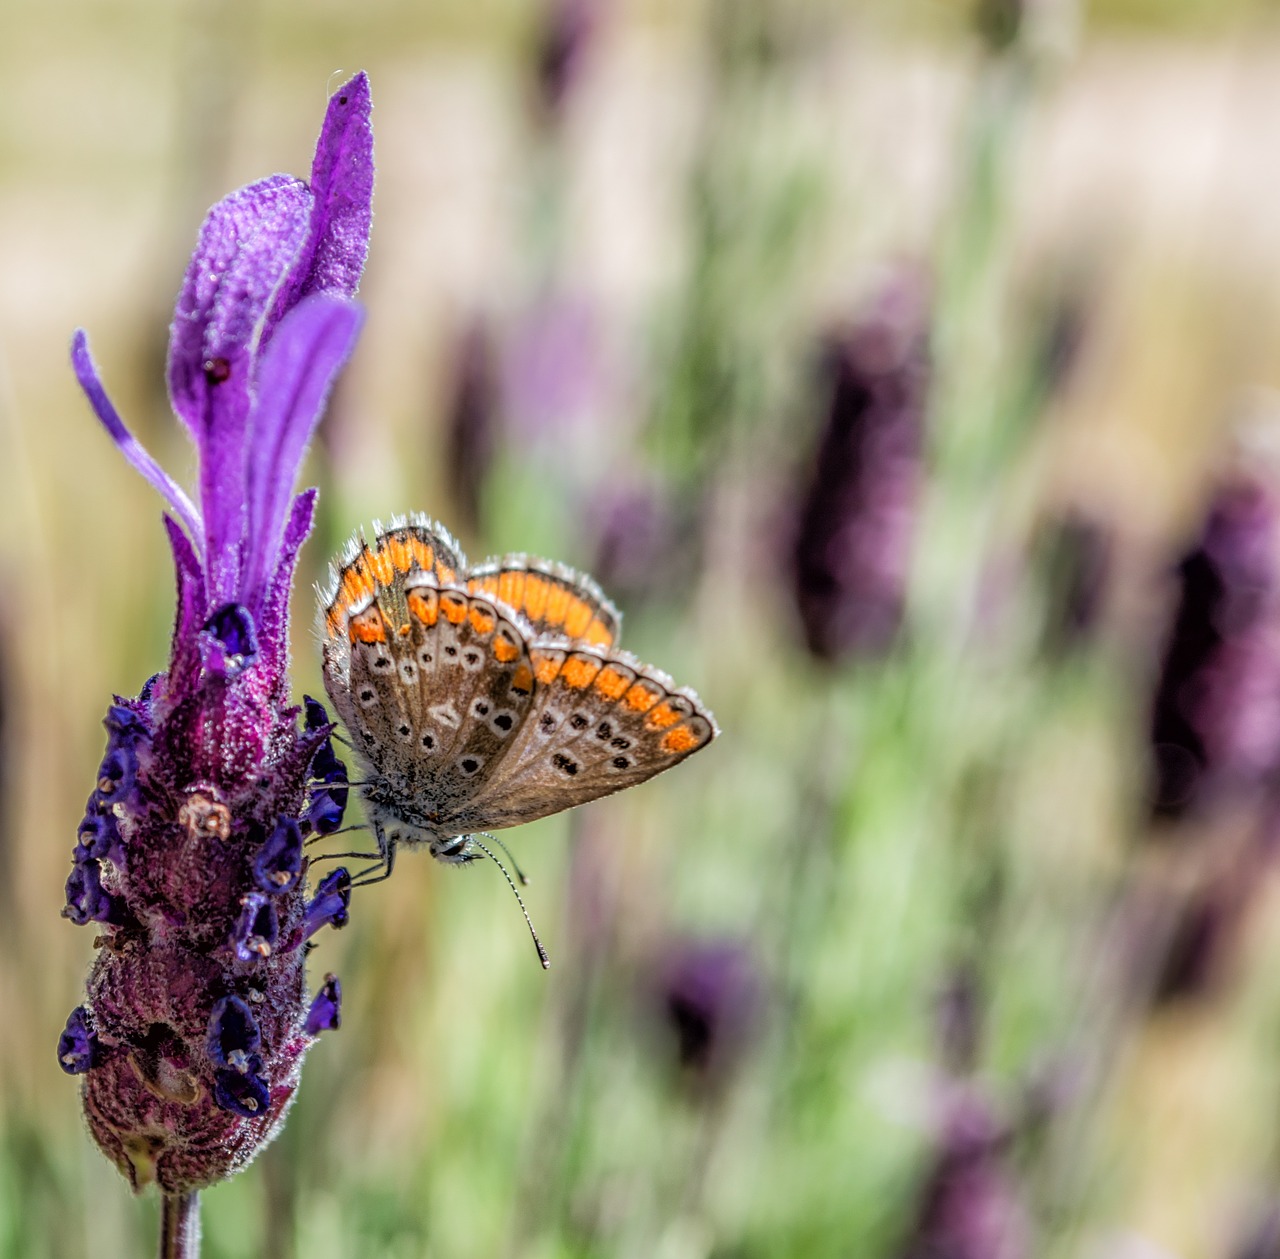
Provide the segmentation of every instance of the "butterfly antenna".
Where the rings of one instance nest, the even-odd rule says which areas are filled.
[[[529,886],[530,881],[526,876],[507,846],[499,837],[487,832],[480,832],[484,837],[501,848],[506,855],[520,884],[525,887]]]
[[[543,969],[549,969],[550,963],[549,957],[538,936],[524,902],[516,885],[506,868],[483,843],[472,835],[472,841],[502,872],[520,907],[534,943]]]

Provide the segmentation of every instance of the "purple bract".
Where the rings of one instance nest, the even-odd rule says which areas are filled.
[[[373,172],[369,82],[359,73],[330,98],[309,182],[279,174],[240,189],[213,207],[203,226],[173,314],[167,376],[172,406],[196,445],[200,473],[193,501],[131,436],[103,388],[82,330],[73,338],[72,364],[92,407],[126,458],[168,501],[165,521],[177,576],[177,609],[169,664],[133,700],[116,699],[107,716],[108,744],[77,837],[64,914],[77,923],[97,923],[101,946],[88,980],[88,1001],[72,1013],[57,1049],[64,1070],[82,1075],[90,1131],[136,1189],[155,1180],[166,1193],[183,1193],[222,1179],[246,1164],[278,1129],[298,1082],[302,1059],[318,1031],[337,1026],[337,983],[330,977],[314,1003],[306,992],[303,942],[319,925],[345,923],[350,880],[337,870],[312,894],[307,888],[304,835],[337,830],[346,801],[346,771],[334,753],[324,708],[309,700],[303,724],[288,695],[288,603],[298,551],[311,529],[316,490],[293,494],[299,466],[335,378],[353,349],[363,316],[353,298],[367,253]]]

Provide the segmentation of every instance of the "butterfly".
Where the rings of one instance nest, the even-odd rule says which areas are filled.
[[[471,567],[447,529],[422,515],[375,524],[372,544],[357,533],[332,566],[328,586],[319,592],[324,684],[364,770],[363,796],[378,848],[380,879],[390,875],[398,848],[424,847],[444,863],[465,863],[491,854],[476,836],[529,822],[641,783],[688,758],[719,734],[714,718],[695,693],[617,647],[621,615],[591,578],[558,563],[513,554]]]

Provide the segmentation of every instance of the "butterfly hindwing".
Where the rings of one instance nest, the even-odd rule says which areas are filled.
[[[532,707],[513,745],[464,806],[444,820],[452,830],[496,829],[543,817],[645,781],[705,746],[717,733],[713,718],[692,691],[675,687],[671,680],[626,653],[574,647],[552,639],[541,639],[529,648],[536,684]]]
[[[551,635],[561,636],[571,641],[608,649],[616,645],[621,624],[621,615],[592,579],[564,565],[520,555],[511,555],[498,559],[490,559],[470,570],[467,585],[471,591],[483,591],[521,615],[536,636]]]

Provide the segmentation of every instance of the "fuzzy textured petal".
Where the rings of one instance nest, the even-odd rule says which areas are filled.
[[[373,140],[370,115],[371,101],[367,74],[359,72],[332,95],[317,144],[311,174],[311,187],[314,199],[308,234],[298,264],[277,302],[271,321],[264,331],[264,340],[272,334],[275,325],[300,298],[317,291],[349,296],[356,293],[368,250],[373,182]]]
[[[89,349],[86,331],[78,329],[73,336],[71,358],[76,377],[97,416],[127,460],[168,502],[198,547],[203,544],[203,529],[199,513],[183,489],[170,478],[125,426],[104,388]]]
[[[234,597],[240,569],[240,543],[244,528],[246,426],[250,411],[254,364],[260,327],[296,263],[310,220],[313,197],[307,185],[289,176],[274,176],[244,188],[218,203],[206,218],[176,306],[170,339],[169,386],[173,407],[190,429],[200,454],[200,503],[205,524],[205,569],[212,599],[223,600]]]
[[[358,306],[344,298],[316,293],[302,301],[281,323],[259,369],[259,394],[251,422],[248,456],[248,550],[240,586],[259,608],[263,586],[275,569],[290,499],[306,446],[319,420],[333,380],[351,353],[363,316]]]
[[[276,676],[283,677],[287,669],[289,596],[299,550],[311,531],[318,492],[314,487],[298,493],[294,499],[280,548],[277,566],[265,593],[259,627],[265,665]]]

